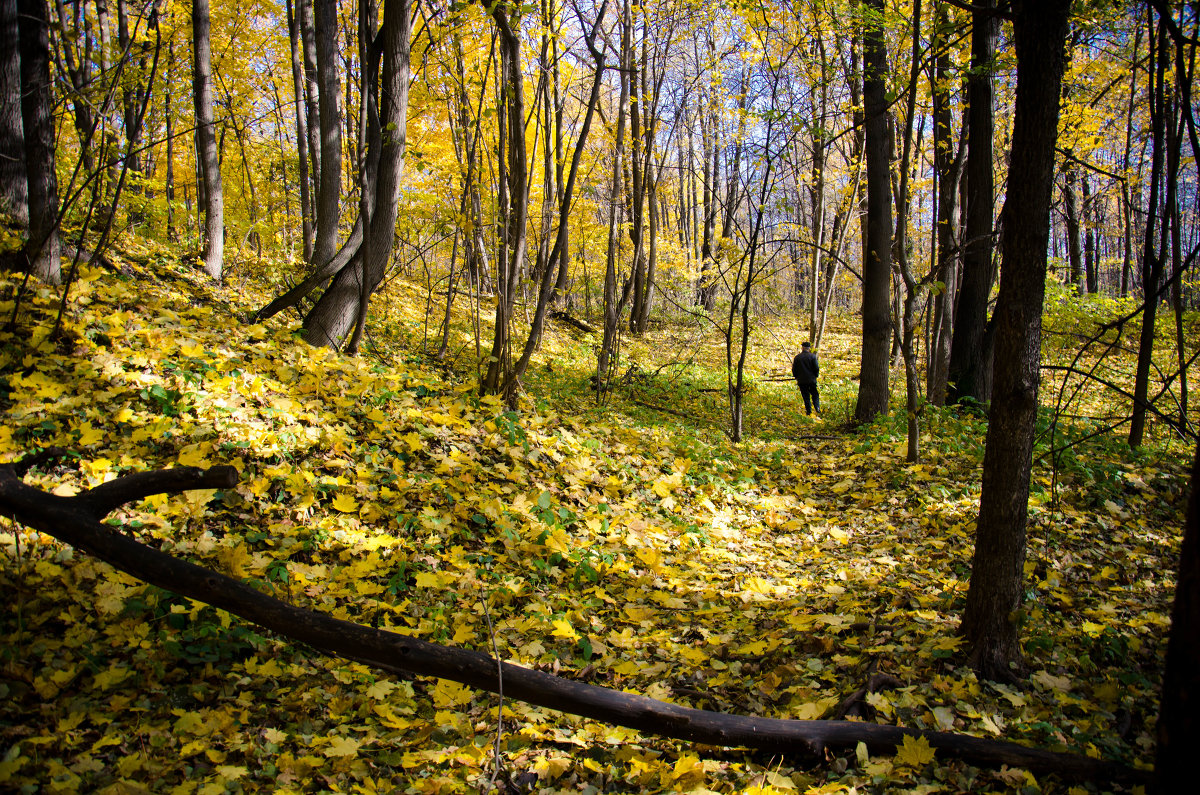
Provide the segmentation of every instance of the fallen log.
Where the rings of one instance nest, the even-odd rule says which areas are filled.
[[[559,310],[550,312],[551,319],[564,323],[586,333],[593,333],[597,330],[588,324],[573,317],[564,311]]]
[[[367,627],[282,602],[238,580],[149,547],[100,521],[107,513],[124,504],[156,494],[171,494],[193,489],[234,487],[239,473],[229,465],[206,469],[184,467],[127,475],[71,497],[58,496],[27,485],[21,478],[35,465],[68,454],[56,448],[0,467],[0,514],[87,552],[147,583],[221,609],[320,652],[394,674],[439,677],[484,690],[540,706],[655,735],[716,746],[744,747],[812,762],[824,759],[824,752],[853,750],[862,742],[871,754],[891,755],[906,737],[922,737],[945,758],[954,758],[976,766],[999,768],[1004,765],[1058,775],[1062,780],[1146,784],[1151,774],[1114,762],[971,736],[845,720],[793,720],[736,715],[685,707],[573,680],[499,661],[484,653],[439,645],[394,632]]]

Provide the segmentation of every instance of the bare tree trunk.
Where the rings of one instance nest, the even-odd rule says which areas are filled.
[[[886,86],[888,74],[886,44],[882,18],[886,8],[883,0],[869,0],[868,5],[872,13],[864,23],[864,50],[863,93],[865,116],[867,179],[867,208],[866,231],[863,242],[863,285],[861,375],[854,420],[865,423],[888,411],[889,395],[889,350],[892,334],[890,302],[891,272],[892,216],[889,152],[891,142],[888,127]]]
[[[606,392],[616,356],[620,330],[619,322],[629,290],[622,290],[624,297],[618,297],[618,273],[617,260],[619,255],[620,237],[619,221],[621,204],[625,130],[630,101],[630,81],[631,43],[630,0],[624,0],[622,8],[621,64],[620,77],[621,84],[613,162],[612,180],[609,199],[608,242],[603,292],[604,306],[604,328],[602,342],[597,361],[597,396],[600,400]]]
[[[301,54],[302,47],[299,21],[291,0],[285,0],[285,8],[289,33],[292,79],[295,102],[294,109],[299,177],[300,209],[304,260],[310,260],[313,252],[313,208],[309,168],[309,136],[305,106],[305,84]]]
[[[568,259],[569,216],[576,180],[593,118],[598,105],[600,90],[603,79],[605,56],[595,48],[595,39],[602,28],[607,7],[607,0],[603,1],[597,13],[596,21],[586,39],[587,46],[597,62],[590,95],[572,157],[572,161],[559,201],[558,226],[545,268],[541,274],[535,311],[530,332],[521,356],[514,366],[503,388],[507,400],[512,401],[542,334],[545,318],[551,302],[556,271],[561,274]]]
[[[1062,190],[1067,239],[1067,246],[1069,270],[1068,277],[1070,283],[1078,295],[1084,293],[1084,275],[1081,226],[1081,213],[1075,185],[1076,176],[1074,164],[1068,159],[1062,174]]]
[[[932,341],[929,352],[927,395],[932,403],[940,406],[945,402],[959,262],[958,193],[957,187],[961,172],[962,148],[955,152],[953,130],[952,97],[948,83],[951,69],[949,40],[952,30],[946,3],[940,0],[937,4],[935,74],[932,92],[934,107],[934,163],[936,174],[937,212],[935,280],[943,284],[934,297]]]
[[[25,147],[22,123],[21,84],[17,0],[0,0],[0,214],[6,214],[22,227],[29,223],[28,184],[24,165]]]
[[[316,52],[321,164],[317,194],[315,234],[313,245],[312,267],[319,268],[331,260],[336,252],[340,217],[342,131],[340,118],[342,102],[338,75],[341,70],[337,44],[337,0],[314,0],[314,28]]]
[[[206,274],[215,279],[221,279],[223,264],[224,236],[224,200],[213,111],[213,90],[212,86],[209,0],[193,0],[193,48],[194,52],[193,91],[195,108],[197,152],[203,183],[205,227],[203,251],[201,255],[202,265]]]
[[[986,402],[991,397],[986,387],[991,356],[987,329],[988,303],[996,272],[993,260],[993,223],[994,183],[993,179],[994,95],[993,76],[997,29],[996,0],[982,0],[973,11],[972,54],[971,70],[968,82],[968,152],[966,164],[966,220],[961,282],[954,317],[954,327],[948,371],[947,403],[955,403],[964,398]]]
[[[61,280],[58,217],[58,188],[55,167],[55,142],[53,113],[53,98],[51,92],[48,9],[45,0],[18,0],[21,89],[21,108],[25,147],[24,157],[28,191],[29,235],[26,253],[32,273],[47,283],[58,284]]]
[[[1018,74],[1010,174],[1002,218],[1004,263],[996,312],[997,334],[993,401],[987,434],[976,541],[966,607],[961,629],[969,644],[971,664],[982,679],[1011,680],[1023,670],[1019,633],[1029,487],[1038,396],[1042,313],[1061,82],[1065,66],[1064,48],[1070,0],[1014,0],[1012,8]]]
[[[1160,19],[1156,31],[1151,31],[1149,42],[1151,76],[1150,85],[1151,127],[1151,174],[1149,190],[1149,203],[1143,240],[1142,273],[1142,291],[1144,300],[1129,438],[1130,447],[1141,446],[1144,437],[1148,387],[1153,354],[1156,321],[1166,253],[1166,221],[1174,192],[1174,184],[1164,173],[1168,106],[1166,72],[1170,58],[1167,46],[1165,22]],[[1161,196],[1165,183],[1168,196],[1165,201]]]
[[[366,185],[374,184],[374,198],[368,210],[369,219],[360,219],[364,238],[362,245],[346,266],[340,270],[304,320],[305,338],[310,344],[336,347],[351,334],[360,317],[365,318],[368,300],[383,280],[392,256],[399,205],[400,185],[405,159],[410,70],[411,0],[385,0],[383,24],[379,34],[383,55],[379,107],[379,124],[373,127],[372,135],[376,140],[367,148],[379,150],[377,176],[366,179]],[[366,168],[372,169],[373,155],[368,151]]]
[[[501,57],[502,99],[504,107],[503,125],[506,131],[507,170],[501,181],[508,200],[500,202],[505,214],[503,257],[498,258],[497,301],[492,349],[481,390],[485,393],[499,392],[511,367],[511,319],[519,277],[525,261],[527,234],[528,196],[529,192],[525,138],[525,119],[523,85],[521,69],[520,39],[504,7],[497,5],[490,11],[498,32]]]
[[[904,135],[899,166],[899,186],[896,199],[896,228],[893,252],[904,290],[901,313],[901,348],[904,364],[906,388],[907,446],[906,460],[910,463],[919,462],[919,420],[922,407],[917,367],[915,306],[918,298],[918,285],[913,273],[907,250],[908,220],[910,209],[910,174],[913,146],[913,130],[916,112],[916,98],[921,66],[921,30],[922,0],[913,0],[912,13],[912,38],[913,42],[904,121]]]
[[[1193,463],[1184,533],[1180,554],[1160,702],[1160,709],[1156,729],[1157,744],[1154,768],[1154,793],[1183,793],[1195,785],[1195,750],[1200,747],[1200,599],[1200,448]]]

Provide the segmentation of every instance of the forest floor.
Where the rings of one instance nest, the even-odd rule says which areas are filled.
[[[26,481],[65,495],[125,473],[169,466],[234,464],[241,474],[236,489],[150,499],[112,516],[140,540],[334,616],[489,653],[568,677],[704,709],[786,718],[827,718],[875,672],[893,676],[895,687],[866,697],[878,722],[967,733],[1149,766],[1190,453],[1161,423],[1147,447],[1132,453],[1117,432],[1086,436],[1126,409],[1095,388],[1047,383],[1033,479],[1023,635],[1030,676],[1020,687],[977,680],[966,666],[957,630],[968,583],[985,427],[975,412],[926,409],[920,464],[906,464],[902,415],[849,431],[858,359],[852,318],[836,322],[821,346],[823,416],[809,419],[787,372],[800,332],[764,321],[753,340],[744,443],[731,444],[725,432],[724,349],[712,327],[676,321],[624,342],[621,383],[600,406],[589,386],[595,337],[552,324],[517,411],[475,394],[475,340],[456,326],[444,362],[424,353],[437,347],[421,284],[398,281],[380,303],[364,355],[352,358],[300,343],[294,313],[257,326],[242,322],[269,294],[265,284],[237,271],[219,288],[172,259],[144,251],[72,285],[62,339],[48,341],[60,293],[37,285],[22,301],[15,330],[0,333],[0,456],[7,461],[52,444],[78,452],[76,465],[31,474]],[[48,537],[7,523],[0,528],[0,669],[0,790],[23,792],[480,792],[505,779],[520,792],[1094,792],[1108,785],[1068,785],[1019,770],[983,770],[922,753],[833,755],[823,764],[664,740],[507,700],[497,721],[498,698],[443,680],[390,678],[287,642],[223,612],[143,584]],[[1073,335],[1116,313],[1115,305],[1051,299],[1046,360],[1096,365]],[[1100,367],[1108,379],[1127,379],[1134,355],[1117,345]],[[0,283],[0,315],[11,316],[17,281]]]

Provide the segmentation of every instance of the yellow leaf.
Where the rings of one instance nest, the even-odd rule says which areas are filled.
[[[83,446],[90,446],[102,440],[105,436],[105,432],[95,427],[89,422],[84,422],[79,427],[80,436],[79,440],[79,444]]]
[[[272,727],[264,730],[263,735],[266,740],[271,743],[278,744],[286,740],[288,736],[287,733]]]
[[[647,566],[653,569],[659,567],[662,562],[662,556],[657,550],[649,547],[640,547],[635,552],[636,556]]]
[[[350,513],[357,512],[359,505],[352,495],[344,493],[339,493],[332,502],[332,506],[337,510],[344,513]]]
[[[691,789],[703,782],[705,778],[704,762],[696,755],[684,753],[676,762],[672,769],[663,773],[662,780],[664,787],[682,789]]]
[[[322,751],[326,757],[345,757],[357,755],[358,751],[362,744],[362,742],[353,738],[342,736],[338,736],[333,738],[329,746]]]
[[[432,689],[431,693],[435,706],[442,708],[458,706],[462,706],[470,702],[473,697],[473,691],[464,685],[448,680],[438,680]]]
[[[897,763],[914,768],[920,767],[932,761],[935,755],[934,749],[930,746],[928,740],[923,737],[917,738],[911,735],[906,735],[896,754],[895,759]]]
[[[563,619],[556,619],[552,621],[553,630],[551,634],[556,637],[560,637],[573,640],[578,638],[579,635],[570,623]]]

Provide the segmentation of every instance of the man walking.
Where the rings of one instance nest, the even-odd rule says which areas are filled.
[[[812,352],[810,342],[805,341],[802,345],[802,351],[793,359],[792,373],[804,399],[806,414],[811,415],[813,409],[820,413],[820,399],[816,383],[819,373],[819,366],[818,357]]]

